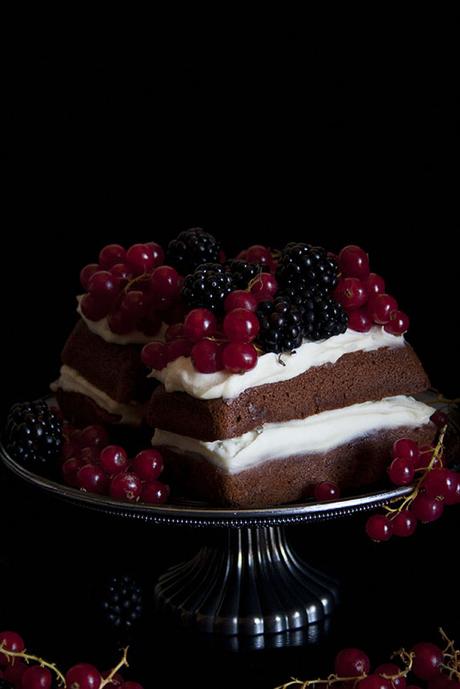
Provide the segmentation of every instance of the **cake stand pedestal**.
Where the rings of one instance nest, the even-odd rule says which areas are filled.
[[[0,444],[0,455],[4,463],[16,476],[55,497],[82,507],[120,518],[172,526],[195,527],[206,530],[208,542],[190,561],[177,565],[161,576],[155,590],[158,607],[172,614],[184,624],[205,632],[231,636],[235,635],[252,637],[293,632],[325,622],[338,602],[338,588],[336,582],[304,562],[295,552],[287,538],[285,527],[289,525],[335,519],[374,509],[409,493],[412,487],[395,488],[325,503],[312,502],[261,509],[245,509],[215,508],[187,501],[172,505],[158,506],[126,503],[76,490],[29,472],[8,455]]]

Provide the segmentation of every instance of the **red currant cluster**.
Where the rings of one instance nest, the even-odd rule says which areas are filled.
[[[383,325],[386,332],[395,335],[401,335],[409,329],[409,317],[399,309],[395,298],[385,293],[385,282],[381,276],[370,272],[369,259],[367,254],[361,247],[350,245],[343,248],[336,259],[341,269],[341,277],[334,293],[334,297],[345,309],[349,316],[349,328],[359,332],[368,332],[374,324]]]
[[[300,680],[295,678],[276,689],[288,689],[288,687],[299,687],[303,689],[313,686],[322,685],[331,686],[336,684],[342,687],[353,687],[359,689],[418,689],[420,681],[427,682],[427,689],[460,689],[460,653],[441,628],[440,633],[446,645],[442,648],[432,643],[426,642],[417,643],[409,652],[404,649],[395,652],[392,657],[400,659],[402,666],[393,662],[381,664],[372,671],[369,657],[363,650],[354,648],[343,649],[336,655],[334,673],[324,679]],[[416,677],[417,685],[412,682],[412,676]]]
[[[388,541],[392,535],[407,537],[414,533],[418,522],[425,523],[433,522],[442,516],[445,506],[460,504],[460,474],[444,466],[444,438],[446,426],[444,426],[436,447],[421,446],[407,438],[398,439],[393,446],[393,459],[388,469],[388,475],[393,484],[397,486],[409,485],[415,480],[414,487],[410,494],[399,499],[397,507],[385,506],[386,514],[377,514],[370,517],[366,525],[366,531],[370,538],[377,542]],[[444,413],[438,412],[431,418],[439,423],[443,422]]]
[[[112,244],[103,248],[99,256],[99,263],[85,266],[80,273],[81,284],[87,293],[81,298],[80,307],[83,315],[91,321],[99,321],[105,317],[112,332],[121,336],[137,330],[151,337],[157,334],[163,321],[173,323],[175,318],[181,319],[182,315],[179,300],[183,279],[174,268],[163,264],[165,255],[161,246],[153,242],[145,244],[135,244],[127,250],[120,245]]]
[[[160,371],[180,356],[191,357],[194,367],[198,372],[210,374],[224,369],[233,373],[243,373],[255,367],[257,363],[258,353],[253,343],[259,332],[260,327],[258,318],[255,312],[260,301],[273,300],[278,288],[276,277],[270,272],[261,272],[251,282],[247,290],[235,290],[227,295],[224,302],[225,315],[222,320],[217,318],[216,314],[205,308],[195,308],[187,314],[183,323],[176,323],[169,327],[165,336],[166,342],[155,341],[145,346],[142,353],[142,360],[147,367]],[[268,248],[256,245],[241,253],[238,258],[244,256],[246,261],[259,263],[271,270],[275,269],[276,265]]]
[[[61,473],[66,484],[91,493],[109,495],[115,499],[132,502],[139,502],[157,505],[164,504],[169,498],[170,490],[168,486],[158,480],[164,470],[164,462],[162,456],[157,450],[148,449],[138,453],[134,459],[130,460],[126,451],[120,446],[110,445],[107,432],[103,427],[94,425],[81,430],[75,429],[68,424],[64,424],[64,440]]]
[[[19,634],[11,631],[0,632],[0,687],[10,687],[16,689],[51,689],[54,685],[68,689],[144,689],[138,682],[124,680],[120,674],[120,670],[128,666],[127,655],[128,648],[123,652],[123,657],[113,670],[106,672],[101,672],[94,666],[87,664],[79,664],[73,667],[64,675],[55,665],[25,651],[25,643]],[[57,680],[57,684],[53,682],[53,678]]]

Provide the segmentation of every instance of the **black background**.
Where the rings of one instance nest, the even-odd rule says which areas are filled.
[[[381,35],[372,19],[359,31],[353,17],[335,15],[297,31],[204,32],[164,35],[158,26],[150,39],[129,42],[113,36],[107,48],[90,41],[43,43],[28,51],[17,45],[6,56],[7,124],[2,149],[5,160],[2,328],[2,412],[14,400],[41,395],[58,372],[59,352],[73,322],[80,266],[93,261],[105,242],[154,240],[163,243],[188,226],[201,225],[221,238],[229,252],[252,242],[279,247],[292,238],[337,248],[355,242],[369,250],[372,268],[386,277],[389,288],[413,320],[409,335],[435,385],[449,396],[458,396],[459,309],[457,236],[459,219],[453,204],[456,178],[451,169],[458,151],[458,119],[453,46],[447,37],[450,17],[399,17]],[[293,536],[309,557],[345,581],[344,603],[318,653],[305,647],[233,654],[205,639],[171,630],[158,618],[142,627],[133,643],[133,673],[150,688],[202,683],[203,687],[272,687],[296,673],[305,677],[330,670],[332,654],[343,645],[362,644],[380,661],[401,644],[436,635],[436,627],[443,624],[460,637],[455,551],[458,547],[458,511],[451,509],[439,523],[421,529],[411,541],[375,546],[363,536],[363,519],[294,529]],[[94,592],[109,572],[129,571],[144,579],[148,589],[159,572],[194,551],[198,535],[124,524],[75,511],[31,493],[2,473],[0,627],[16,628],[27,636],[28,646],[66,664],[85,659],[109,666],[118,645],[96,619]]]

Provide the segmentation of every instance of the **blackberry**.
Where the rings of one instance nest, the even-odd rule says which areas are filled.
[[[214,263],[206,263],[201,265],[190,275],[185,278],[182,290],[182,294],[185,304],[189,309],[200,308],[206,308],[215,312],[221,312],[223,309],[223,303],[226,296],[234,289],[233,280],[231,274],[225,271],[224,267],[220,264]]]
[[[115,576],[110,579],[106,590],[103,595],[102,604],[102,608],[105,619],[109,624],[115,628],[127,631],[133,628],[143,615],[144,601],[144,596],[142,587],[136,580],[129,576]]]
[[[50,409],[44,401],[39,400],[31,402],[19,403],[13,405],[9,413],[5,430],[5,445],[8,452],[18,461],[29,468],[38,471],[55,466],[60,455],[62,444],[62,422]]]
[[[174,267],[178,272],[184,276],[193,273],[198,266],[205,263],[213,263],[218,261],[221,245],[212,235],[206,232],[201,228],[191,228],[180,233],[177,238],[170,242],[167,249],[166,260],[167,264]]]
[[[284,249],[278,266],[276,275],[281,291],[314,288],[327,290],[329,292],[333,290],[337,284],[338,280],[339,269],[335,260],[327,256],[326,250],[321,247],[315,247],[302,243],[289,243]]]
[[[241,260],[234,259],[227,261],[226,265],[230,271],[233,279],[234,289],[247,289],[249,284],[262,270],[262,266],[259,264],[249,263]]]
[[[301,307],[303,324],[303,332],[306,339],[315,341],[328,338],[345,332],[348,325],[348,316],[344,308],[337,302],[333,299],[319,292],[303,302]]]
[[[260,331],[257,340],[260,347],[266,352],[272,352],[279,353],[292,351],[302,345],[303,333],[302,312],[300,308],[283,297],[278,297],[272,302],[268,301],[260,303],[257,310],[260,326]]]

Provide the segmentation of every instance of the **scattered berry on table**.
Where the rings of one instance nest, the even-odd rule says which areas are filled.
[[[137,580],[130,576],[125,575],[123,576],[115,576],[111,578],[102,594],[102,609],[105,618],[110,625],[118,629],[129,630],[141,619],[143,613],[144,603],[144,597],[143,588]]]

